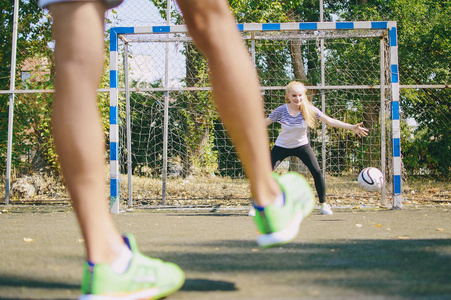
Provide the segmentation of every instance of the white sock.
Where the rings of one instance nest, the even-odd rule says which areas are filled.
[[[111,268],[117,273],[121,274],[125,272],[128,268],[133,255],[131,251],[128,247],[128,246],[124,244],[121,249],[120,253],[117,259],[111,264]]]

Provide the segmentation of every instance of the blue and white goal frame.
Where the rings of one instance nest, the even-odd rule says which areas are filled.
[[[366,30],[388,30],[390,72],[391,106],[392,150],[393,182],[393,208],[400,208],[402,206],[401,183],[401,146],[400,131],[399,72],[398,57],[397,24],[395,21],[358,21],[354,22],[317,22],[295,23],[259,23],[237,24],[238,30],[242,32],[283,31],[294,31],[351,30],[365,29]],[[118,213],[120,200],[119,193],[119,161],[118,102],[118,52],[119,36],[123,34],[155,34],[178,33],[188,33],[186,25],[168,25],[165,26],[114,27],[110,31],[110,208],[112,213]]]

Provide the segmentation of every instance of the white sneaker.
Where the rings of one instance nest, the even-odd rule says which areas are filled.
[[[249,212],[248,211],[248,216],[252,216],[252,217],[256,215],[256,212],[254,207],[253,206]]]
[[[326,215],[332,215],[333,213],[332,209],[331,211],[331,206],[329,204],[325,203],[324,202],[321,206],[321,210],[320,208],[321,214]]]

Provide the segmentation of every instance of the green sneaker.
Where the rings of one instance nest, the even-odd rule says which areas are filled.
[[[278,182],[284,194],[284,205],[280,206],[274,203],[263,208],[256,206],[256,213],[254,219],[261,234],[257,238],[258,245],[264,248],[271,247],[288,243],[294,239],[298,233],[300,224],[305,217],[310,214],[314,207],[315,202],[313,193],[308,183],[301,174],[290,172],[279,177],[277,174],[273,173],[273,175]]]
[[[158,259],[153,259],[145,256],[138,251],[135,238],[131,235],[125,235],[124,240],[134,254],[128,269],[124,274],[119,274],[113,271],[108,264],[98,264],[92,265],[86,262],[84,269],[82,288],[83,295],[78,300],[130,300],[159,299],[172,293],[181,288],[184,282],[184,273],[176,264],[164,262]]]

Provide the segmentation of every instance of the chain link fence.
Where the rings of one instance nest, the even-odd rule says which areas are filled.
[[[438,203],[449,203],[450,191],[450,135],[449,73],[451,60],[446,46],[440,44],[449,34],[449,27],[437,18],[450,19],[450,5],[445,3],[442,8],[423,5],[428,11],[416,10],[407,4],[395,10],[394,6],[369,3],[351,7],[344,1],[324,2],[325,21],[398,20],[399,49],[403,170],[403,196],[405,204]],[[61,177],[50,133],[51,127],[50,114],[53,97],[53,46],[50,29],[51,18],[46,10],[37,9],[36,4],[20,1],[19,37],[17,54],[11,163],[11,202],[66,201],[68,197]],[[173,183],[168,184],[167,194],[171,204],[178,205],[238,205],[248,205],[249,192],[239,161],[215,113],[207,91],[193,92],[171,92],[172,139],[179,149],[169,162],[169,173]],[[147,68],[162,70],[161,61],[138,44],[132,46],[131,76],[132,98],[150,97],[154,104],[135,108],[137,147],[146,157],[144,162],[136,157],[133,165],[134,176],[143,177],[143,183],[132,190],[137,193],[144,191],[144,195],[133,195],[137,204],[146,205],[161,204],[162,193],[160,173],[161,123],[155,116],[161,115],[161,92],[152,93],[138,90],[159,86],[158,75],[148,78]],[[379,195],[358,192],[356,176],[362,167],[381,164],[380,157],[380,134],[372,134],[363,141],[358,141],[350,134],[341,130],[326,129],[331,142],[323,161],[322,133],[320,128],[309,135],[321,165],[325,166],[329,201],[335,205],[382,205]],[[353,78],[355,84],[376,84],[379,78],[378,53],[367,49],[379,45],[366,42],[360,44],[351,38],[326,46],[329,52],[341,50],[349,52],[345,59],[330,60],[328,70],[329,86]],[[380,111],[371,107],[379,105],[378,101],[371,102],[357,114],[349,109],[349,101],[356,99],[376,99],[380,96],[377,90],[326,90],[325,97],[327,102],[326,113],[335,118],[354,123],[360,119],[366,119],[365,126],[378,133]],[[318,22],[320,9],[314,5],[288,10],[277,10],[277,5],[265,6],[265,1],[242,1],[241,5],[232,1],[232,8],[240,23],[263,22]],[[106,29],[121,26],[167,25],[167,2],[137,0],[126,1],[119,7],[107,13]],[[276,49],[262,43],[257,50],[256,63],[263,86],[285,86],[295,74],[291,77],[280,71],[280,67],[291,68],[289,46]],[[191,54],[194,62],[200,58],[193,47],[191,52],[180,43],[173,48],[173,55],[183,53],[180,62],[175,60],[170,67],[174,85],[182,80],[195,81],[198,86],[209,87],[205,76],[199,83],[199,74],[187,74],[186,57]],[[313,87],[319,83],[318,39],[303,42],[304,60],[306,78],[295,77]],[[7,69],[1,77],[1,136],[2,174],[6,174],[6,162],[9,89],[9,74]],[[102,115],[107,141],[109,104],[108,87],[108,61],[99,91],[99,108]],[[264,95],[267,112],[283,102],[283,90],[266,89]],[[278,168],[279,173],[294,168],[309,177],[308,171],[294,161],[290,161]],[[171,24],[182,24],[182,19],[175,2],[170,2]],[[183,115],[182,110],[194,112],[189,123],[185,116],[183,131],[175,125]],[[312,88],[311,95],[314,105],[321,107],[320,92]],[[185,133],[200,127],[205,131],[195,139]],[[203,113],[195,113],[194,100],[203,100]],[[412,33],[413,23],[424,17],[421,28]],[[272,144],[279,128],[272,126],[269,130]],[[4,37],[9,47],[13,30]],[[122,190],[127,191],[127,178],[124,174]],[[194,145],[203,145],[202,151],[196,154]],[[11,53],[10,48],[3,57],[7,63]],[[121,199],[127,200],[130,195],[125,191]],[[391,109],[387,102],[386,110],[388,117]],[[3,21],[10,25],[11,19]],[[143,138],[144,134],[154,140]],[[388,143],[386,151],[391,151]],[[3,188],[0,195],[4,199]],[[182,103],[181,98],[189,100]]]

